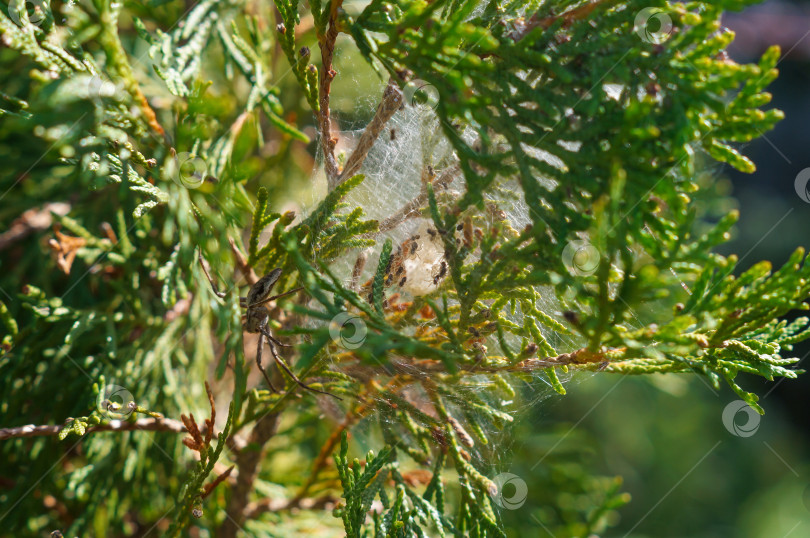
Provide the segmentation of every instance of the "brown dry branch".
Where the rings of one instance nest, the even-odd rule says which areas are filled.
[[[225,471],[218,475],[216,479],[212,482],[206,485],[201,496],[202,499],[205,499],[217,486],[228,478],[234,469],[234,465],[230,465]]]
[[[558,15],[553,15],[539,18],[536,14],[523,23],[510,37],[515,41],[519,41],[535,28],[539,27],[547,29],[562,18],[564,27],[570,25],[574,22],[586,18],[598,7],[608,7],[619,2],[616,0],[592,0],[592,1]]]
[[[45,230],[51,227],[53,220],[53,214],[60,216],[67,215],[71,208],[70,204],[62,202],[45,203],[43,206],[26,210],[16,219],[12,222],[8,229],[0,234],[0,251],[23,239],[33,232]]]
[[[383,96],[374,116],[365,129],[356,147],[347,161],[345,166],[334,186],[329,185],[331,190],[347,179],[355,175],[360,169],[367,156],[386,124],[401,106],[403,102],[403,93],[393,79],[389,79],[388,83],[384,91]]]
[[[248,440],[248,445],[253,448],[249,450],[243,450],[236,455],[235,464],[238,469],[238,475],[236,481],[231,490],[230,500],[227,509],[227,516],[223,521],[216,535],[222,538],[235,538],[246,518],[246,509],[251,491],[259,470],[259,465],[263,459],[267,442],[275,435],[279,420],[279,413],[271,413],[264,416],[257,421]]]
[[[339,172],[334,150],[338,139],[332,137],[331,131],[330,100],[331,84],[336,74],[332,63],[335,45],[338,33],[336,22],[337,9],[341,6],[343,0],[337,0],[331,5],[326,34],[318,37],[322,60],[322,65],[319,89],[319,108],[318,117],[321,140],[325,163],[325,169],[330,192],[337,184]]]
[[[208,398],[211,411],[210,418],[205,420],[205,424],[206,428],[204,441],[207,446],[211,446],[210,445],[215,422],[216,414],[214,399],[212,391],[208,382],[205,380],[205,385],[206,391]]]
[[[188,429],[179,421],[165,418],[157,419],[151,418],[147,419],[139,419],[133,422],[113,420],[108,423],[87,427],[86,434],[98,432],[145,431],[154,431],[178,433],[185,433]],[[63,429],[65,425],[36,425],[30,424],[24,426],[9,428],[0,428],[0,440],[8,439],[57,435]]]
[[[182,440],[183,444],[192,450],[199,452],[201,452],[205,446],[202,435],[192,414],[186,415],[181,414],[181,419],[189,436]]]
[[[353,292],[357,290],[360,278],[367,262],[368,255],[365,251],[361,251],[358,255],[353,268],[350,286],[350,288]]]
[[[56,257],[57,266],[66,274],[70,273],[71,268],[79,249],[83,248],[87,243],[86,238],[70,236],[62,233],[57,229],[55,232],[56,239],[51,238],[48,243]]]
[[[428,195],[426,187],[422,192],[395,213],[381,222],[377,232],[368,235],[371,236],[392,230],[405,220],[419,216],[421,211],[428,204]],[[460,172],[460,168],[457,163],[442,172],[440,176],[432,182],[433,191],[437,193],[446,190]]]
[[[182,440],[183,444],[193,450],[202,453],[203,449],[208,450],[211,443],[216,415],[214,399],[212,391],[208,382],[206,380],[205,386],[210,408],[210,417],[204,420],[204,436],[199,428],[192,413],[187,416],[181,414],[181,418],[190,436]]]
[[[251,285],[255,284],[259,279],[253,268],[249,265],[247,257],[243,254],[232,238],[229,238],[229,242],[238,268],[245,277],[246,281]]]
[[[330,456],[340,441],[343,432],[349,429],[359,420],[373,410],[371,402],[375,402],[375,396],[385,391],[398,391],[406,382],[396,376],[387,383],[385,387],[381,387],[373,381],[369,381],[366,386],[366,393],[357,407],[348,411],[343,420],[332,433],[321,449],[318,456],[313,464],[309,477],[291,502],[297,502],[306,497],[310,489],[315,483],[320,473],[328,464]]]
[[[164,140],[168,142],[168,137],[165,131],[159,122],[156,114],[143,93],[139,86],[135,85],[131,90],[135,99],[139,106],[148,125],[154,130],[156,134],[160,135]]]
[[[305,510],[326,510],[330,511],[339,503],[339,498],[328,494],[321,497],[313,498],[308,497],[296,500],[278,499],[263,499],[249,504],[246,510],[246,515],[248,519],[254,519],[264,513],[269,512],[278,512],[298,509]]]

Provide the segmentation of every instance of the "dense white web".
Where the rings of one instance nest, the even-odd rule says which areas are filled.
[[[454,165],[457,158],[452,147],[442,133],[438,118],[430,106],[409,103],[406,94],[406,103],[391,119],[369,153],[359,173],[365,176],[363,183],[352,191],[345,200],[350,209],[359,206],[363,208],[367,218],[382,221],[394,214],[420,194],[423,175],[429,166],[437,176]],[[504,375],[517,391],[517,396],[511,397],[495,387],[490,375],[465,376],[464,389],[480,397],[494,407],[518,420],[545,399],[558,397],[543,371],[527,375]],[[439,263],[428,255],[432,252],[430,244],[424,241],[425,229],[433,225],[428,213],[424,211],[404,221],[394,228],[378,235],[376,245],[366,250],[367,260],[360,284],[371,278],[376,270],[381,249],[386,237],[392,240],[395,249],[416,235],[422,235],[418,258],[424,265],[433,264],[430,270],[434,275]],[[474,443],[468,450],[481,469],[504,470],[513,442],[508,421],[503,429],[498,429],[481,419],[480,424],[489,443],[483,445],[468,428]],[[490,198],[503,210],[514,229],[521,230],[532,222],[530,211],[522,197],[517,181],[505,177]],[[582,344],[575,336],[560,334],[540,325],[541,333],[560,354],[580,348]],[[348,285],[360,249],[355,249],[346,253],[331,264],[331,270]],[[539,288],[538,309],[561,321],[562,309],[551,288]],[[435,411],[421,388],[408,388],[402,393],[409,402],[430,416],[435,416]],[[307,208],[313,209],[328,191],[321,161],[313,176],[314,189]],[[362,134],[362,130],[346,130],[335,133],[339,138],[338,152],[346,153],[338,159],[347,158]],[[359,424],[360,438],[371,435],[370,425],[382,419],[380,413],[372,413]],[[462,178],[458,175],[445,191],[451,195],[463,193],[465,186]],[[497,339],[494,335],[486,340],[487,354],[501,354]],[[408,286],[393,285],[386,293],[400,293],[405,300],[410,296]],[[515,352],[519,351],[522,343],[518,337],[507,334],[506,341]],[[451,412],[464,424],[465,416],[461,408],[448,399]],[[510,321],[522,326],[523,316],[519,306],[509,316]],[[557,372],[564,385],[568,385],[573,375]],[[378,408],[390,406],[390,402],[379,399]],[[472,131],[464,134],[472,144]],[[378,445],[369,439],[368,449]],[[549,187],[553,180],[542,179]],[[366,103],[364,107],[374,110],[374,106]],[[412,275],[412,269],[408,268],[405,273]],[[577,378],[589,375],[578,373]]]

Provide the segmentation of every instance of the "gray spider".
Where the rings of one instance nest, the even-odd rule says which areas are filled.
[[[240,297],[240,306],[246,310],[243,320],[243,331],[259,335],[256,357],[257,364],[271,390],[277,392],[262,364],[262,355],[265,339],[277,364],[301,387],[312,392],[328,395],[340,400],[341,398],[331,393],[313,388],[301,381],[278,354],[275,346],[286,347],[293,347],[283,343],[274,337],[268,328],[269,316],[269,310],[263,305],[275,300],[302,291],[302,286],[278,295],[270,296],[271,291],[282,273],[281,268],[275,268],[252,285],[246,297]],[[200,263],[214,293],[221,298],[225,298],[227,293],[219,291],[208,271],[201,252],[199,252]]]

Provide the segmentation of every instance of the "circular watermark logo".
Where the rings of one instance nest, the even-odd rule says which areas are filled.
[[[745,438],[753,436],[759,428],[761,417],[759,413],[742,400],[736,400],[729,403],[724,409],[722,415],[722,421],[726,429],[731,433],[736,436]],[[737,417],[741,414],[746,416],[744,423],[739,423]]]
[[[601,257],[599,251],[587,241],[577,240],[572,240],[563,248],[562,259],[565,266],[570,273],[575,276],[588,276],[595,273],[599,265]]]
[[[404,100],[412,106],[426,106],[432,109],[437,107],[439,100],[439,92],[435,86],[420,79],[416,79],[409,82],[404,89]]]
[[[794,185],[796,192],[801,199],[806,203],[810,203],[810,166],[800,171],[795,178]]]
[[[116,385],[109,384],[104,386],[104,390],[99,392],[96,403],[97,410],[104,416],[111,419],[119,420],[127,417],[135,410],[137,406],[132,395],[126,388]]]
[[[197,189],[203,184],[207,176],[208,167],[204,159],[192,153],[182,152],[171,157],[172,161],[167,165],[168,174],[175,183],[188,189]]]
[[[521,507],[526,501],[528,494],[528,488],[526,483],[523,479],[516,475],[511,473],[501,473],[493,478],[493,482],[495,486],[495,491],[490,491],[490,495],[494,503],[501,508],[509,510],[515,510]]]
[[[660,44],[666,41],[671,35],[673,30],[673,26],[671,18],[662,8],[654,7],[647,7],[637,13],[634,23],[634,31],[643,41],[654,44]]]
[[[341,312],[330,321],[329,328],[329,333],[332,340],[347,350],[353,350],[358,348],[364,343],[367,333],[367,329],[366,324],[362,318],[356,315],[345,312]]]
[[[103,79],[96,74],[88,79],[86,88],[87,92],[87,97],[90,99],[98,99],[107,98],[115,96],[117,89],[114,83],[108,80]]]
[[[28,22],[33,25],[38,26],[45,20],[47,6],[45,0],[28,0],[23,3],[13,1],[9,2],[8,11],[9,16],[16,25],[21,27],[25,26],[24,19],[27,17]]]

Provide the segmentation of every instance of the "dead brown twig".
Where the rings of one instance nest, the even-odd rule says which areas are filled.
[[[51,238],[48,243],[56,257],[57,265],[65,274],[69,274],[73,263],[80,249],[86,246],[87,242],[85,238],[81,237],[76,237],[67,235],[56,229],[54,233],[57,239]]]
[[[559,20],[563,21],[563,26],[568,26],[577,20],[581,20],[589,16],[597,7],[609,6],[618,2],[615,0],[593,0],[590,2],[558,15],[553,15],[539,18],[536,14],[523,23],[510,37],[515,41],[519,41],[535,28],[540,27],[546,29],[550,27]]]
[[[279,413],[271,413],[264,416],[257,421],[248,440],[248,446],[255,447],[255,449],[239,451],[235,459],[235,464],[238,469],[238,475],[231,491],[231,495],[227,510],[228,515],[223,521],[216,535],[225,538],[234,538],[246,519],[246,509],[251,491],[258,475],[259,465],[263,458],[265,453],[264,447],[276,432],[279,419]]]
[[[183,433],[187,431],[185,427],[180,421],[164,418],[156,419],[151,418],[147,419],[139,419],[133,422],[123,421],[114,421],[104,424],[88,427],[85,434],[100,432],[143,431],[152,431],[178,433]],[[64,425],[36,425],[31,424],[12,428],[0,428],[0,440],[19,438],[57,435],[64,427]]]
[[[371,236],[391,230],[409,218],[419,216],[421,209],[425,207],[428,201],[428,196],[427,189],[423,187],[422,192],[395,213],[381,222],[379,226],[378,231],[367,235]],[[443,171],[442,174],[431,183],[434,192],[440,192],[446,190],[460,171],[460,166],[456,164]]]
[[[376,111],[375,115],[366,127],[358,143],[343,169],[334,186],[330,190],[358,172],[372,147],[387,123],[403,103],[403,94],[401,90],[393,79],[389,79],[388,83],[383,93],[383,97]]]
[[[51,227],[53,220],[53,215],[63,216],[68,214],[71,208],[70,204],[63,202],[52,202],[39,207],[29,209],[25,211],[16,219],[11,224],[8,229],[0,233],[0,251],[21,240],[33,232],[45,230]]]
[[[296,501],[284,499],[263,499],[249,504],[246,510],[247,519],[253,519],[266,512],[276,512],[296,509],[309,510],[330,510],[337,504],[339,499],[333,495],[326,495],[316,498],[303,498]]]
[[[326,466],[333,451],[340,441],[342,434],[373,409],[372,404],[375,400],[374,395],[385,390],[397,390],[402,387],[404,383],[402,379],[394,377],[382,389],[375,383],[371,382],[367,385],[369,394],[365,397],[365,402],[360,403],[357,407],[348,411],[343,420],[332,433],[321,449],[318,456],[313,464],[311,472],[307,480],[296,495],[290,502],[295,503],[299,502],[306,497],[310,489],[315,483],[320,473]]]
[[[337,184],[339,172],[334,150],[337,143],[337,138],[333,138],[331,132],[330,99],[331,83],[336,75],[333,65],[333,55],[338,32],[336,21],[337,10],[343,2],[339,0],[332,4],[329,19],[327,26],[326,34],[318,37],[322,60],[322,65],[319,89],[319,109],[318,116],[321,141],[325,162],[325,169],[330,192]]]
[[[233,239],[229,237],[229,242],[238,268],[245,277],[246,281],[251,285],[255,284],[259,279],[253,268],[249,265],[247,257],[240,250]]]

